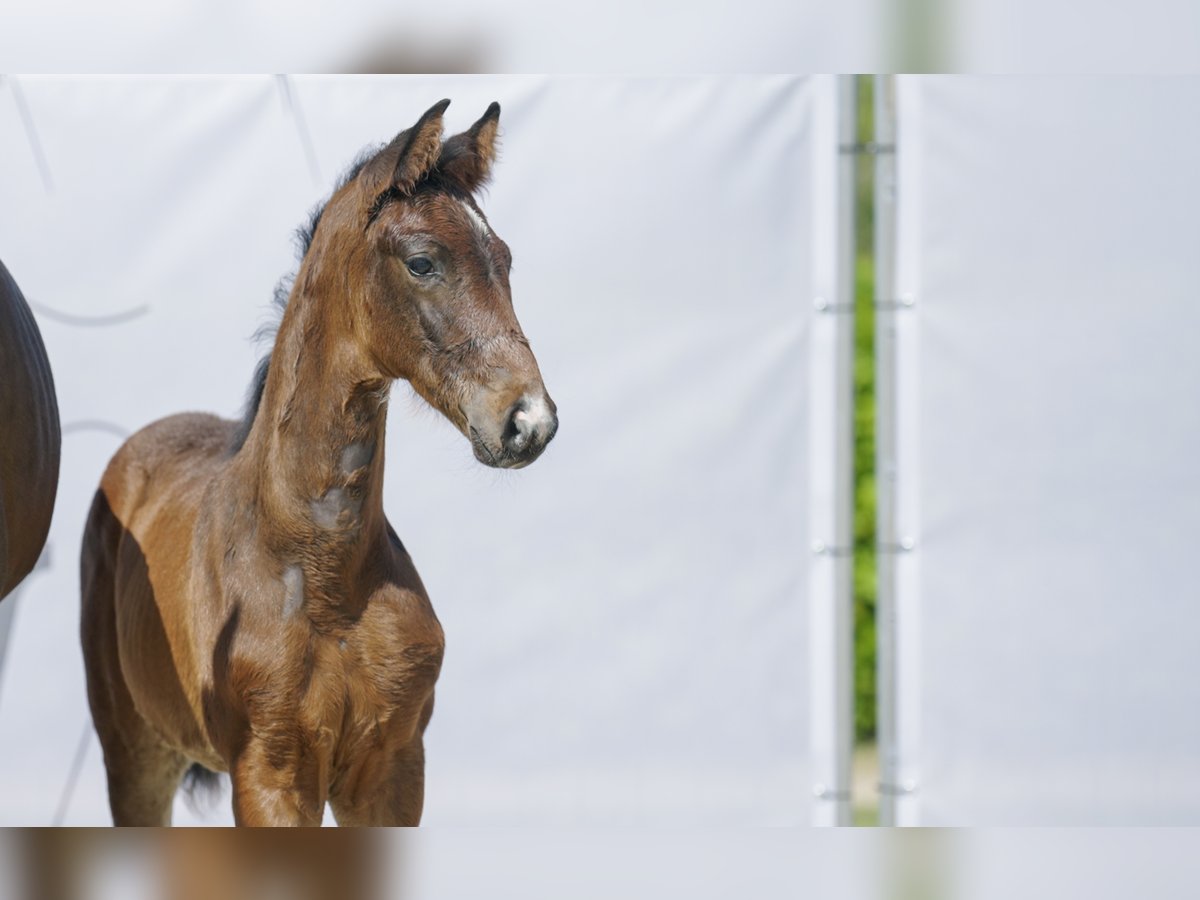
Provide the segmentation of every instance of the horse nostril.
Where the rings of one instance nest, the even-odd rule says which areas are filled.
[[[524,397],[513,408],[502,435],[502,443],[505,450],[517,454],[523,453],[548,442],[557,429],[557,417],[542,398],[532,399]]]
[[[527,412],[518,405],[511,414],[502,436],[502,442],[505,448],[514,451],[520,451],[529,443],[534,427]]]

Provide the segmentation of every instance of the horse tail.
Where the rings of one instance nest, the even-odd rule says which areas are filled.
[[[198,815],[212,810],[220,799],[222,792],[222,781],[220,775],[199,763],[193,763],[184,773],[181,784],[188,807]]]

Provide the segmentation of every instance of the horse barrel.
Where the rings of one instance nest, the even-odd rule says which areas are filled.
[[[37,562],[49,530],[57,488],[60,461],[61,431],[52,374],[41,335],[27,302],[5,266],[0,261],[0,600],[13,590]]]

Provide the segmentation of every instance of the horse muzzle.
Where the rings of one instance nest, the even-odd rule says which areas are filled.
[[[557,407],[544,391],[536,395],[524,394],[500,418],[499,427],[494,430],[481,428],[469,422],[469,435],[476,458],[486,465],[498,468],[522,468],[537,459],[558,431]]]

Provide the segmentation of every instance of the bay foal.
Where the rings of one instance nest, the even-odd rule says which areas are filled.
[[[328,801],[340,825],[416,825],[423,811],[423,741],[443,653],[443,634],[417,572],[382,511],[384,431],[390,383],[404,378],[470,440],[476,458],[489,466],[520,467],[536,459],[557,430],[556,412],[512,307],[508,276],[512,257],[473,199],[494,160],[499,107],[496,103],[466,132],[442,142],[443,100],[384,148],[355,166],[313,221],[308,245],[243,427],[207,414],[182,414],[153,423],[123,444],[103,476],[87,523],[82,558],[82,631],[90,706],[103,749],[114,822],[129,825],[169,825],[173,796],[185,771],[194,764],[231,774],[237,824],[316,825]]]

